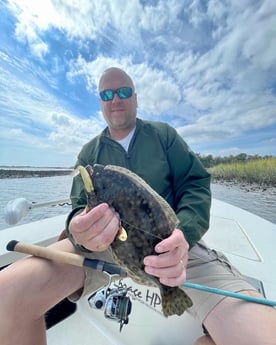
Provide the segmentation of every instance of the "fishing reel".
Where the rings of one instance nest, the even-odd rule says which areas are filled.
[[[128,324],[129,319],[129,315],[131,312],[132,304],[130,299],[127,295],[127,289],[122,287],[116,288],[111,288],[110,286],[111,280],[110,283],[104,287],[98,290],[91,295],[88,300],[90,307],[97,309],[104,309],[104,314],[106,318],[120,323],[120,332],[122,329],[123,325]]]

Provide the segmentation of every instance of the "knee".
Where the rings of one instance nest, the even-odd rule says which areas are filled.
[[[17,277],[15,276],[14,275],[10,267],[9,267],[0,271],[0,296],[1,304],[0,313],[5,313],[5,317],[9,317],[10,313],[18,303],[18,299],[22,293],[21,285],[19,281],[17,281]],[[9,313],[6,312],[9,310]]]
[[[6,317],[15,316],[19,314],[30,313],[31,299],[35,297],[33,293],[34,292],[32,288],[33,283],[32,274],[32,267],[26,266],[27,262],[24,258],[24,260],[18,261],[12,264],[4,269],[0,271],[0,296],[1,304],[0,313]]]

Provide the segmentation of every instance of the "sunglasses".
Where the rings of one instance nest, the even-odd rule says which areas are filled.
[[[103,102],[104,101],[109,101],[113,100],[115,93],[117,94],[120,99],[126,99],[131,97],[133,92],[132,88],[130,87],[121,87],[117,89],[116,90],[108,89],[101,91],[100,92],[100,96]]]

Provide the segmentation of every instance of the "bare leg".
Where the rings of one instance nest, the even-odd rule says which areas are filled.
[[[0,272],[0,298],[1,302],[0,315],[0,337],[2,345],[12,345],[16,344],[25,345],[41,345],[46,344],[46,338],[44,320],[44,313],[64,298],[82,287],[84,280],[84,270],[80,267],[58,264],[42,259],[31,257],[16,262]],[[51,247],[57,249],[65,251],[74,252],[72,244],[67,239],[51,245]]]
[[[206,318],[204,325],[212,337],[216,345],[231,345],[235,344],[244,345],[276,345],[276,311],[274,308],[254,303],[247,302],[232,298],[226,298],[221,302],[220,302]],[[260,297],[260,295],[252,291],[245,291],[242,293]]]

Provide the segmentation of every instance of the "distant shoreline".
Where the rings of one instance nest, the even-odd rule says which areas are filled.
[[[0,169],[0,179],[17,178],[25,178],[44,177],[61,176],[68,175],[72,174],[73,169],[63,169],[43,170],[30,170],[10,169]]]
[[[267,185],[255,183],[253,183],[245,181],[241,181],[237,179],[233,178],[232,180],[230,179],[216,178],[212,177],[211,183],[213,184],[222,185],[229,188],[233,187],[237,187],[242,190],[246,192],[255,192],[253,191],[260,192],[265,192],[271,190],[271,189],[276,190],[276,186],[272,184],[271,185]]]

